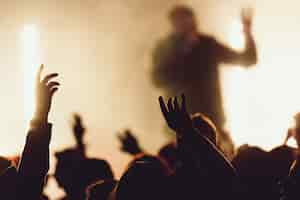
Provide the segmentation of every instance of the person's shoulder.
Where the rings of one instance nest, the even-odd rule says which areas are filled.
[[[279,153],[284,154],[282,153],[290,154],[294,154],[297,150],[297,149],[286,145],[283,145],[276,147],[271,150],[270,153],[274,154],[278,153],[276,154],[281,154]]]

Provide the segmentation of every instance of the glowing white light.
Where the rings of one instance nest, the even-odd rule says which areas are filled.
[[[34,25],[25,25],[21,34],[23,47],[23,67],[24,73],[23,71],[24,77],[24,105],[25,123],[27,124],[30,119],[32,118],[34,110],[35,104],[34,88],[35,86],[35,77],[38,67],[40,64],[40,55],[39,44],[40,36],[37,27]]]
[[[275,49],[271,49],[269,53],[259,55],[260,61],[258,66],[248,69],[244,69],[237,67],[222,69],[222,81],[224,105],[227,116],[227,123],[226,127],[231,131],[234,142],[238,145],[247,143],[253,145],[257,145],[266,149],[270,149],[278,145],[282,144],[286,135],[288,128],[292,126],[293,117],[296,112],[300,111],[300,96],[297,90],[297,84],[294,80],[298,80],[298,76],[300,69],[297,65],[297,56],[287,54],[278,56],[277,57]],[[229,43],[236,49],[244,48],[244,38],[241,29],[241,24],[237,22],[233,22],[231,29],[228,36]],[[295,141],[290,140],[288,144],[295,146]]]
[[[245,44],[245,42],[243,34],[243,26],[241,22],[237,20],[235,20],[232,22],[231,29],[229,35],[229,41],[233,48],[238,49],[240,49],[239,50],[243,48]]]

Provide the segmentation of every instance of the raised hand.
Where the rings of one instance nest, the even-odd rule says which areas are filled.
[[[75,137],[77,144],[83,144],[83,139],[85,132],[85,128],[82,122],[82,119],[80,115],[78,114],[74,114],[73,131],[73,133]]]
[[[126,153],[128,153],[132,155],[135,155],[142,152],[141,148],[140,147],[137,139],[132,133],[130,130],[126,130],[123,134],[118,134],[118,137],[121,144],[121,150]]]
[[[186,106],[186,102],[185,97],[186,96],[182,95],[182,102],[180,107],[179,104],[177,97],[173,98],[175,99],[169,98],[167,104],[164,101],[163,97],[159,97],[159,101],[161,110],[164,117],[169,127],[180,135],[177,136],[179,136],[184,132],[193,129],[193,124],[190,116],[187,111]]]
[[[52,101],[53,96],[58,89],[59,83],[55,81],[53,81],[53,78],[55,78],[59,75],[56,73],[52,73],[47,75],[43,78],[41,78],[41,75],[45,65],[41,65],[36,77],[36,106],[34,116],[34,120],[41,121],[39,122],[47,123],[48,121],[48,115],[51,107]]]
[[[253,13],[253,9],[249,8],[244,8],[243,10],[242,8],[241,14],[241,18],[243,26],[243,29],[246,34],[250,34],[252,31],[252,25]]]

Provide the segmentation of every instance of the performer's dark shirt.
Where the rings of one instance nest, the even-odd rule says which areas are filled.
[[[220,128],[224,125],[225,117],[223,111],[222,104],[221,91],[219,82],[218,65],[221,63],[234,64],[249,67],[257,62],[257,57],[255,43],[251,36],[246,36],[246,46],[244,52],[237,52],[221,44],[211,37],[199,34],[199,41],[193,45],[190,49],[186,50],[183,40],[174,34],[172,34],[165,39],[159,42],[153,53],[153,64],[154,64],[152,76],[154,84],[165,91],[167,96],[179,95],[184,92],[187,97],[187,103],[190,114],[191,113],[201,112],[209,116],[216,124]]]

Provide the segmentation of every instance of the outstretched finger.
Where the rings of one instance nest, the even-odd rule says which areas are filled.
[[[39,84],[41,79],[41,75],[44,68],[44,64],[41,64],[41,65],[38,70],[36,76],[36,83]]]
[[[52,87],[56,87],[60,85],[60,83],[58,82],[52,81],[54,82],[49,82],[47,86],[49,89],[54,88]]]
[[[58,91],[58,87],[53,87],[52,89],[51,87],[50,93],[50,97],[54,97],[52,96]]]
[[[159,97],[159,102],[162,113],[165,119],[168,119],[168,111],[166,107],[165,103],[162,96]]]
[[[180,108],[177,97],[175,97],[174,104],[175,111],[178,112],[180,111]]]
[[[44,83],[42,84],[47,84],[50,80],[58,76],[58,73],[52,73],[47,75],[46,75],[42,82]]]
[[[174,109],[172,103],[172,98],[169,98],[167,105],[168,107],[169,112],[174,112]]]
[[[241,12],[241,14],[243,21],[247,23],[251,23],[253,16],[253,12],[254,14],[253,8],[243,8]]]

